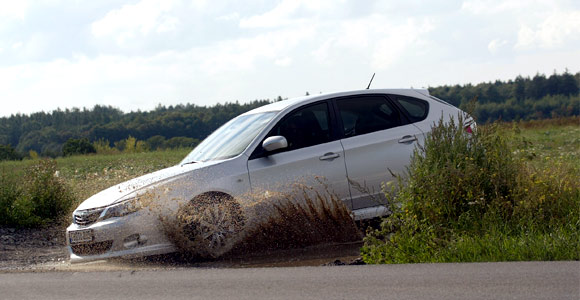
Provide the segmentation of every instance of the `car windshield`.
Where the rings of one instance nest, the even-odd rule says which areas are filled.
[[[263,113],[259,113],[239,116],[231,120],[215,131],[205,139],[187,155],[181,163],[182,164],[224,159],[234,157],[240,154],[276,114],[278,112],[267,112]]]

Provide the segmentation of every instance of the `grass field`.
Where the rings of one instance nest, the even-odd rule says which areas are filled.
[[[151,152],[110,155],[86,155],[56,158],[58,177],[62,178],[75,196],[77,205],[83,200],[100,191],[111,186],[136,177],[174,165],[181,161],[191,149],[179,149],[175,150],[170,150]],[[9,172],[23,177],[27,166],[34,164],[35,160],[25,160],[23,161],[5,161],[0,163],[0,169],[4,172]]]
[[[132,178],[174,165],[183,159],[191,149],[178,149],[152,152],[109,155],[90,155],[66,157],[56,159],[59,175],[72,190],[78,203],[95,193],[108,187]],[[521,157],[525,159],[530,166],[540,169],[560,169],[580,179],[580,118],[569,118],[564,121],[552,120],[525,122],[518,125],[516,130],[515,123],[505,123],[501,129],[513,137],[514,147],[519,149]],[[0,172],[13,174],[18,177],[23,176],[27,166],[33,164],[35,160],[26,160],[22,161],[0,161]]]

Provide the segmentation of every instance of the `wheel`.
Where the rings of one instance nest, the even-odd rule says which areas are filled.
[[[177,218],[179,223],[180,230],[183,237],[180,247],[184,250],[188,251],[192,251],[201,256],[217,258],[231,249],[235,243],[237,234],[241,232],[245,224],[245,218],[241,206],[231,196],[220,193],[208,193],[197,197],[179,210]]]

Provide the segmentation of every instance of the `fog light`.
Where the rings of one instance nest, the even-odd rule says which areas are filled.
[[[143,245],[147,242],[147,237],[143,235],[138,234],[134,234],[129,236],[124,239],[123,244],[125,248],[130,249]]]

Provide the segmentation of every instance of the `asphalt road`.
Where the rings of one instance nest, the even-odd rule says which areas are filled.
[[[428,264],[308,267],[272,268],[241,268],[229,269],[183,268],[168,270],[153,270],[90,272],[44,272],[10,273],[0,274],[0,299],[293,299],[507,299],[580,299],[580,262],[510,262],[504,263]]]

